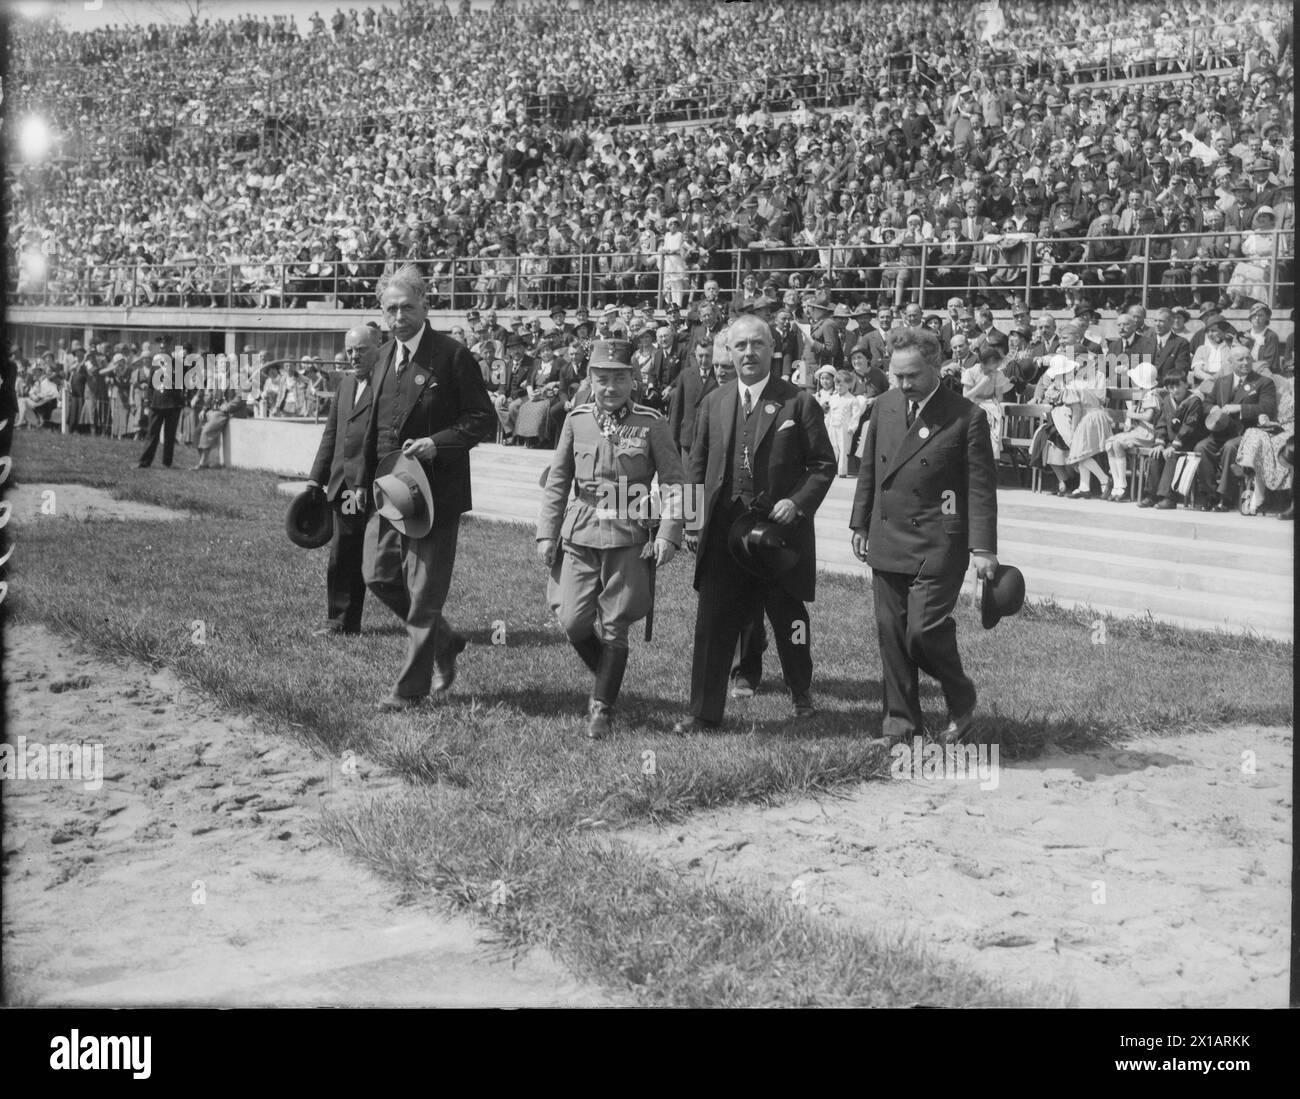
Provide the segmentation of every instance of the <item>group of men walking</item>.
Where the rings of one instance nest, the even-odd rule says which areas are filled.
[[[741,315],[701,350],[701,390],[689,448],[681,448],[664,414],[634,401],[634,352],[628,340],[596,340],[587,363],[590,399],[569,411],[545,483],[536,533],[538,557],[548,570],[547,597],[574,649],[593,677],[585,731],[594,739],[610,732],[628,660],[630,628],[651,613],[656,570],[668,565],[682,545],[694,553],[694,586],[698,592],[689,709],[674,729],[681,734],[721,727],[733,669],[767,618],[797,719],[815,714],[811,625],[807,605],[816,595],[815,515],[836,476],[836,459],[820,408],[811,394],[774,371],[774,329],[759,316]],[[450,688],[464,640],[443,617],[455,558],[460,516],[471,507],[468,450],[495,431],[495,415],[479,367],[465,347],[428,326],[420,272],[406,267],[383,280],[379,299],[393,338],[382,344],[372,327],[349,331],[346,351],[356,370],[339,388],[311,476],[335,512],[327,580],[329,621],[320,632],[358,633],[367,587],[407,624],[407,659],[380,708],[401,711]],[[958,654],[952,613],[970,558],[986,580],[997,570],[995,473],[988,421],[982,409],[940,385],[941,346],[929,330],[906,328],[890,335],[896,387],[877,400],[868,428],[848,535],[857,556],[871,566],[883,669],[883,738],[897,742],[925,732],[917,693],[919,670],[940,681],[950,713],[940,738],[957,741],[971,732],[977,695]],[[707,385],[706,364],[728,364]],[[369,498],[377,472],[382,501]]]

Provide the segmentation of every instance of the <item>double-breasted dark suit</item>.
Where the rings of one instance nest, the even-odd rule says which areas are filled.
[[[867,431],[850,526],[867,534],[867,563],[871,567],[883,670],[883,736],[905,738],[923,733],[919,696],[918,668],[940,681],[952,717],[962,717],[974,708],[977,692],[961,666],[952,614],[972,550],[997,554],[996,474],[988,422],[983,409],[941,385],[921,408],[910,428],[906,423],[908,398],[895,388],[877,400]]]
[[[373,387],[367,378],[358,397],[359,380],[355,374],[344,374],[333,402],[309,478],[323,487],[334,514],[334,527],[327,570],[327,604],[329,625],[346,633],[359,633],[366,587],[362,572],[362,560],[366,526],[370,509],[369,486],[364,478],[364,443]]]
[[[496,417],[477,362],[464,345],[431,329],[425,322],[414,355],[399,377],[395,368],[397,343],[391,339],[380,347],[374,370],[374,387],[364,440],[363,484],[371,486],[379,460],[409,440],[431,437],[438,451],[425,465],[432,486],[433,528],[424,538],[407,538],[376,512],[368,521],[362,570],[369,589],[407,623],[408,655],[392,693],[400,698],[417,698],[429,693],[434,661],[461,641],[441,615],[454,565],[460,516],[472,507],[469,449],[494,434]]]
[[[687,467],[687,481],[697,487],[699,507],[693,520],[688,517],[688,529],[700,536],[694,579],[699,599],[694,645],[690,713],[697,719],[717,724],[722,718],[733,659],[742,627],[765,609],[774,633],[786,683],[797,701],[810,691],[812,672],[810,627],[804,602],[814,599],[816,568],[814,515],[835,477],[836,461],[820,407],[808,392],[770,373],[750,415],[752,426],[744,419],[737,380],[731,380],[704,398]],[[801,513],[790,533],[800,558],[792,570],[775,583],[767,584],[743,572],[728,551],[727,536],[732,524],[758,496],[765,498],[769,507],[788,498]],[[737,482],[746,437],[752,436],[745,483]]]

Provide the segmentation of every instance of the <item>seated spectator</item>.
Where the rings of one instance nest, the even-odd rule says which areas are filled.
[[[1242,470],[1252,473],[1252,492],[1242,502],[1241,511],[1248,515],[1263,513],[1268,492],[1291,492],[1294,480],[1294,468],[1282,458],[1289,444],[1293,447],[1295,428],[1295,406],[1294,375],[1273,377],[1277,393],[1277,410],[1275,419],[1246,427],[1237,449],[1236,464]],[[1293,505],[1288,498],[1287,511],[1293,512]]]
[[[1269,288],[1277,241],[1272,231],[1275,223],[1274,212],[1270,206],[1261,206],[1254,212],[1251,223],[1251,231],[1243,235],[1239,249],[1241,260],[1234,266],[1225,291],[1235,308],[1242,309],[1255,302],[1269,305]]]
[[[1003,353],[996,344],[987,344],[979,350],[977,365],[966,368],[961,372],[962,395],[984,409],[988,418],[995,461],[1001,457],[1002,413],[1002,402],[1012,388],[1012,384],[1002,370],[1004,359]]]
[[[1135,409],[1128,413],[1124,429],[1110,436],[1106,444],[1112,482],[1112,488],[1108,498],[1111,502],[1127,502],[1131,499],[1127,487],[1127,458],[1129,453],[1154,446],[1157,441],[1157,425],[1166,395],[1157,385],[1158,378],[1156,368],[1149,362],[1144,362],[1131,369],[1128,375],[1129,386],[1142,392]]]
[[[31,371],[31,381],[25,395],[19,398],[19,421],[25,426],[38,428],[49,425],[50,417],[59,400],[59,390],[42,366],[34,366]]]
[[[1228,358],[1231,373],[1216,379],[1207,398],[1206,426],[1210,434],[1196,445],[1194,453],[1199,459],[1196,475],[1196,485],[1203,492],[1200,510],[1222,512],[1237,509],[1238,479],[1232,468],[1245,427],[1274,421],[1278,410],[1276,386],[1273,379],[1254,370],[1249,349],[1238,344],[1229,351]]]

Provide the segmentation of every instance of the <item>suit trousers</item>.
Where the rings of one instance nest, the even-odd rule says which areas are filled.
[[[149,433],[147,446],[139,461],[140,467],[147,467],[151,465],[157,449],[160,433],[163,440],[162,463],[164,467],[170,467],[173,461],[178,425],[182,408],[151,409],[149,416]]]
[[[327,606],[329,623],[343,632],[354,634],[360,632],[366,585],[362,569],[367,521],[365,514],[346,514],[343,509],[343,493],[333,502],[334,526],[327,569]]]
[[[964,566],[937,577],[923,577],[873,570],[873,589],[882,664],[882,735],[893,738],[909,738],[923,733],[924,728],[920,704],[918,668],[940,682],[951,717],[967,714],[976,704],[976,690],[971,680],[965,675],[956,642],[956,623],[952,617],[965,573]]]
[[[460,516],[436,520],[429,534],[422,538],[408,538],[377,513],[370,517],[366,530],[362,566],[365,582],[370,591],[407,624],[408,644],[406,657],[391,693],[404,698],[418,698],[429,694],[435,661],[445,653],[457,636],[442,614],[454,567]]]
[[[733,520],[748,510],[737,501],[729,507],[720,505],[699,548],[704,557],[701,563],[698,610],[695,629],[690,714],[709,723],[722,721],[733,662],[741,632],[765,611],[773,629],[785,683],[795,697],[809,692],[812,680],[811,631],[806,606],[777,583],[762,580],[745,573],[730,554],[725,541]]]
[[[1220,477],[1220,467],[1223,462],[1225,450],[1230,446],[1234,457],[1237,444],[1231,436],[1227,438],[1210,436],[1196,444],[1193,452],[1202,458],[1196,472],[1196,484],[1205,502],[1213,502]]]

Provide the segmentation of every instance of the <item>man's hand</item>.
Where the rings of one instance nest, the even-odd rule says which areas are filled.
[[[1221,407],[1221,411],[1225,414],[1231,415],[1240,413],[1242,406],[1239,404],[1228,404]]]
[[[402,452],[404,456],[423,461],[432,460],[436,454],[438,448],[431,437],[407,440],[403,445]]]
[[[996,556],[992,554],[972,554],[972,560],[975,565],[976,573],[978,577],[990,582],[994,577],[998,562]]]
[[[307,489],[315,489],[320,490],[323,486],[319,483],[314,480],[308,480],[307,485]]]
[[[854,555],[861,561],[865,562],[867,557],[868,533],[864,530],[855,530],[852,535],[851,544]]]
[[[699,543],[699,535],[694,533],[684,533],[683,538],[683,546],[693,554],[698,553]]]
[[[537,542],[536,550],[538,558],[545,566],[550,567],[554,564],[556,548],[556,542],[552,539],[542,539]]]
[[[661,567],[670,562],[677,552],[677,547],[665,539],[659,538],[652,543],[647,543],[642,552],[642,557],[646,559],[653,559],[656,568]]]
[[[798,510],[791,499],[784,499],[777,502],[769,515],[772,520],[783,525],[793,524],[798,517]]]

